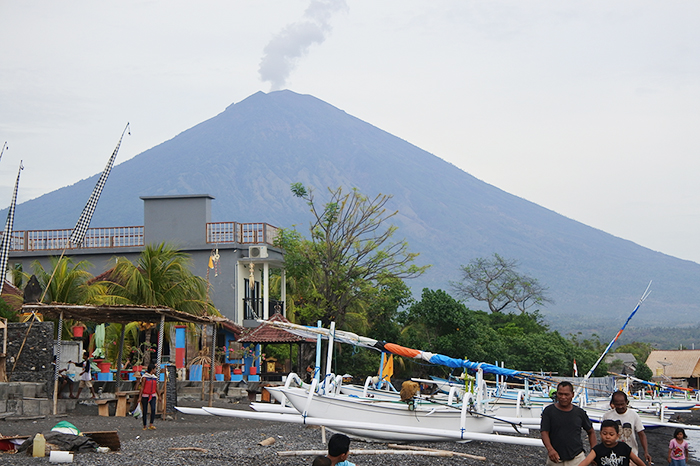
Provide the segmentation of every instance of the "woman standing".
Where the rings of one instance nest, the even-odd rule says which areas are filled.
[[[150,363],[145,374],[143,374],[141,381],[140,396],[142,411],[144,430],[149,429],[153,430],[157,428],[153,425],[156,412],[157,390],[158,377],[156,373],[156,367],[154,363]],[[150,414],[150,424],[147,428],[147,418],[149,404],[151,409]]]

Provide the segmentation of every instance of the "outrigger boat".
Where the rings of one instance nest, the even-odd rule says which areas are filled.
[[[525,380],[541,380],[536,374],[509,369],[486,363],[479,363],[418,350],[359,336],[354,333],[334,330],[334,323],[327,329],[302,326],[286,322],[268,321],[268,323],[304,337],[317,337],[317,349],[322,338],[328,338],[330,350],[334,340],[388,353],[421,360],[429,363],[477,371],[477,381],[472,392],[465,392],[461,404],[455,402],[458,398],[453,386],[447,403],[425,402],[417,398],[408,403],[375,399],[379,395],[390,398],[396,396],[387,390],[370,391],[366,383],[361,395],[343,395],[342,378],[327,372],[321,382],[320,373],[320,351],[317,351],[316,372],[312,384],[307,388],[294,388],[288,384],[296,378],[290,375],[284,388],[267,388],[271,395],[281,403],[281,407],[267,408],[258,403],[253,407],[260,412],[212,408],[175,408],[186,414],[203,414],[325,426],[354,435],[384,440],[481,440],[524,445],[541,446],[541,440],[507,435],[493,435],[495,431],[524,432],[530,428],[539,428],[539,410],[545,403],[532,403],[526,390],[515,391],[515,402],[490,404],[483,377],[484,372]],[[645,425],[671,425],[700,430],[700,426],[688,426],[660,421],[652,422],[646,421]],[[330,368],[331,354],[329,350],[326,367]],[[504,399],[506,391],[499,393],[499,399]],[[593,373],[591,369],[585,380]],[[305,387],[299,379],[298,384]]]
[[[527,427],[539,425],[539,418],[512,420],[483,412],[478,406],[483,406],[483,398],[478,390],[464,399],[460,405],[454,405],[414,400],[410,403],[374,400],[368,397],[361,398],[341,394],[342,378],[327,373],[322,382],[316,377],[308,389],[288,387],[278,389],[267,387],[271,395],[284,403],[276,409],[282,412],[256,412],[207,408],[196,409],[188,408],[176,408],[186,414],[208,414],[328,426],[336,430],[375,439],[399,441],[414,441],[419,440],[436,441],[452,439],[463,440],[481,440],[526,445],[541,446],[540,440],[508,435],[493,435],[494,431],[518,432],[511,426],[515,423],[521,433],[527,433]],[[513,375],[520,372],[483,363],[477,363],[410,349],[391,344],[382,343],[383,350],[392,349],[393,354],[411,354],[434,363],[450,364],[454,367],[468,365],[482,375],[485,370],[495,370],[502,374]],[[308,337],[309,329],[314,336],[329,338],[329,349],[333,340],[370,347],[378,351],[377,341],[346,332],[328,330],[282,323],[281,327],[293,333],[299,332]],[[298,413],[294,415],[285,404],[288,400]],[[298,377],[287,377],[288,384],[294,379],[299,384]],[[268,409],[256,404],[255,409]]]

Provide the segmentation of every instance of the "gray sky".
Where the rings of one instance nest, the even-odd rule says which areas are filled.
[[[488,183],[574,219],[661,252],[700,262],[700,34],[700,1],[531,1],[297,0],[61,2],[0,0],[0,145],[7,140],[9,148],[0,163],[0,206],[8,206],[20,158],[25,161],[19,193],[21,202],[101,172],[128,120],[133,134],[124,139],[117,164],[172,137],[258,91],[284,88],[315,96],[448,161]]]

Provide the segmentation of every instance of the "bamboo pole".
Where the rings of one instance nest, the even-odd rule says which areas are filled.
[[[168,450],[175,451],[195,451],[204,453],[208,453],[208,450],[202,448],[196,447],[172,447]]]
[[[432,451],[432,450],[425,451],[419,450],[394,450],[388,449],[386,450],[351,450],[348,455],[358,456],[365,455],[369,456],[376,455],[392,455],[415,456],[449,457],[459,456],[454,454],[454,452],[439,450]],[[276,455],[285,457],[296,456],[318,456],[327,454],[327,450],[301,450],[297,451],[278,451]]]
[[[389,444],[388,446],[389,448],[405,450],[430,451],[446,451],[444,450],[440,450],[436,449],[413,446],[409,445]],[[455,456],[464,457],[484,461],[486,460],[486,457],[473,455],[465,453],[457,452],[450,452]]]
[[[213,391],[215,376],[215,352],[217,335],[216,334],[216,325],[212,323],[212,336],[210,368],[209,379],[210,377],[209,386],[209,395],[208,406],[211,407],[213,406]],[[202,383],[204,384],[204,380]]]

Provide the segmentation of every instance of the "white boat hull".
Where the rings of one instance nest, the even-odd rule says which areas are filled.
[[[307,411],[307,415],[314,418],[337,419],[351,422],[374,422],[378,424],[407,427],[414,431],[422,429],[460,431],[460,409],[437,406],[426,409],[423,405],[411,411],[406,403],[399,403],[356,399],[343,396],[326,396],[314,395],[307,408],[308,393],[301,389],[282,389],[287,398],[299,412]],[[383,431],[371,431],[341,426],[333,429],[352,435],[382,440],[399,441],[435,441],[439,439],[434,436]],[[479,433],[493,433],[493,420],[486,417],[467,414],[465,420],[465,431]]]

